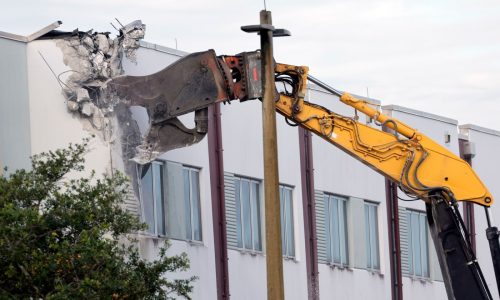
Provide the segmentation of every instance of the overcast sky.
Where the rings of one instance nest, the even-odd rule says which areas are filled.
[[[275,57],[278,62],[310,66],[310,73],[338,89],[364,95],[381,100],[385,104],[396,104],[456,119],[462,124],[469,123],[500,130],[500,1],[486,0],[450,1],[380,0],[376,1],[336,0],[326,1],[267,0],[267,8],[273,12],[273,25],[291,30],[292,37],[275,39]],[[264,8],[264,1],[246,0],[175,0],[88,0],[84,1],[54,0],[44,1],[0,0],[0,31],[27,35],[57,20],[64,21],[61,30],[88,29],[116,32],[110,24],[116,17],[124,24],[139,18],[147,25],[145,41],[175,48],[189,52],[200,51],[212,48],[219,54],[234,54],[259,48],[258,36],[242,33],[240,26],[258,23],[258,12]]]

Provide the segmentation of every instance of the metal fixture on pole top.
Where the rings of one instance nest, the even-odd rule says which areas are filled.
[[[278,300],[284,300],[283,267],[281,237],[279,183],[277,149],[277,145],[275,101],[275,90],[273,48],[273,36],[289,36],[290,32],[283,29],[275,29],[272,25],[271,11],[263,10],[260,13],[260,25],[256,25],[242,26],[241,29],[246,32],[258,32],[261,40],[261,68],[263,93],[262,106],[263,134],[264,178],[265,217],[266,239],[266,258],[267,280],[267,299]]]

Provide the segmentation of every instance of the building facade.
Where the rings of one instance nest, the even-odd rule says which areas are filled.
[[[260,101],[248,101],[209,108],[211,133],[198,144],[164,153],[148,167],[137,166],[132,173],[124,156],[126,140],[115,121],[111,120],[106,134],[88,118],[70,113],[57,76],[69,70],[56,35],[47,36],[54,28],[50,27],[29,39],[2,33],[0,39],[0,164],[11,169],[28,168],[30,155],[76,143],[91,134],[96,134],[86,158],[87,170],[94,170],[98,173],[110,173],[114,169],[123,171],[133,178],[134,187],[126,204],[128,209],[148,225],[148,230],[138,233],[141,255],[154,260],[165,238],[171,240],[170,254],[186,252],[192,263],[188,272],[170,275],[176,277],[199,276],[194,285],[193,299],[266,299],[266,288],[264,202],[262,182],[264,174]],[[394,206],[388,207],[390,196],[383,177],[325,141],[298,128],[289,126],[278,117],[278,147],[285,299],[397,299],[401,293],[404,299],[446,299],[446,292],[425,218],[425,204],[420,201],[398,201],[397,224],[389,213]],[[500,195],[494,166],[500,165],[496,154],[500,148],[500,132],[468,124],[460,125],[456,120],[395,105],[388,105],[372,99],[383,112],[406,123],[431,137],[457,155],[461,155],[460,141],[475,144],[475,155],[469,155],[473,167],[494,196]],[[136,62],[123,58],[123,69],[126,75],[146,75],[159,71],[187,53],[141,41],[141,46],[136,52]],[[472,224],[478,258],[495,300],[498,294],[487,241],[484,232],[486,225],[483,207],[476,207],[472,210]],[[339,102],[337,97],[315,86],[309,86],[307,99],[344,115],[354,115],[354,111]],[[144,108],[132,107],[130,111],[142,135],[148,130],[148,117]],[[180,118],[189,127],[195,126],[191,114]],[[500,219],[500,209],[495,206],[490,209],[493,220]],[[398,224],[396,244],[390,229]],[[371,120],[362,116],[360,121],[376,127]]]

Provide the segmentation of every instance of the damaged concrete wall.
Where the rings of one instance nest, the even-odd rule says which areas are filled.
[[[160,72],[141,77],[123,75],[122,58],[137,63],[135,53],[145,32],[145,25],[140,21],[135,21],[120,28],[120,34],[115,39],[111,39],[109,33],[87,32],[75,31],[57,42],[64,55],[64,63],[71,69],[57,75],[67,101],[68,110],[87,120],[92,127],[100,132],[105,140],[109,140],[115,134],[111,118],[116,115],[121,132],[124,160],[131,159],[141,165],[149,163],[163,153],[173,149],[185,147],[199,142],[207,133],[208,109],[204,107],[195,111],[195,128],[189,128],[176,118],[167,118],[176,105],[178,109],[188,100],[179,96],[181,103],[176,103],[176,95],[183,95],[188,98],[209,100],[213,96],[210,90],[198,96],[199,85],[198,81],[213,79],[206,67],[200,68],[199,64],[206,64],[210,61],[216,64],[213,52],[193,53],[190,61],[182,61],[164,68]],[[150,116],[148,133],[140,136],[129,109],[123,106],[141,106],[146,107]],[[172,80],[179,80],[166,90],[163,82],[172,82]],[[64,81],[59,77],[67,75]]]
[[[141,21],[137,20],[121,28],[117,37],[112,39],[109,32],[100,33],[91,31],[83,32],[76,30],[69,36],[58,40],[57,44],[61,49],[64,55],[64,63],[72,69],[57,75],[62,84],[67,103],[68,110],[87,118],[94,127],[99,130],[109,130],[109,117],[118,103],[116,99],[107,98],[102,94],[101,89],[109,79],[123,74],[122,61],[124,55],[135,62],[135,52],[140,46],[139,41],[145,37],[145,26]],[[64,81],[60,78],[66,73],[70,74]]]

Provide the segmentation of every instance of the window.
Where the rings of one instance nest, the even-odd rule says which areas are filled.
[[[143,210],[143,220],[148,226],[147,231],[155,235],[165,235],[164,201],[163,200],[164,195],[163,190],[163,164],[154,161],[153,163],[142,167],[141,182],[141,195]]]
[[[154,235],[167,236],[171,238],[194,241],[202,241],[202,234],[199,183],[199,169],[172,162],[164,162],[156,161],[148,165],[142,166],[141,182],[141,197],[144,222],[148,225],[147,231]]]
[[[236,229],[237,247],[243,249],[255,251],[262,251],[261,232],[261,221],[260,212],[261,208],[259,190],[260,192],[260,182],[255,180],[235,176],[234,180],[236,224]]]
[[[407,233],[408,245],[408,269],[409,275],[420,277],[429,277],[429,267],[428,244],[428,233],[426,217],[426,213],[410,210],[406,210]]]
[[[348,264],[348,245],[347,240],[346,205],[347,199],[337,196],[326,194],[324,195],[325,207],[325,212],[326,246],[326,256],[327,262],[338,265],[345,266]]]
[[[280,201],[281,223],[282,248],[283,256],[288,257],[295,257],[294,244],[294,233],[293,210],[293,206],[292,195],[293,189],[288,186],[280,185],[279,189],[280,191]]]
[[[365,201],[364,205],[365,211],[365,238],[367,265],[365,266],[369,269],[380,269],[379,255],[378,232],[378,220],[377,211],[378,205],[375,203]]]
[[[183,167],[184,187],[184,191],[183,196],[184,196],[186,233],[186,239],[189,240],[202,241],[201,224],[200,208],[199,185],[199,171],[200,170],[188,167]]]

